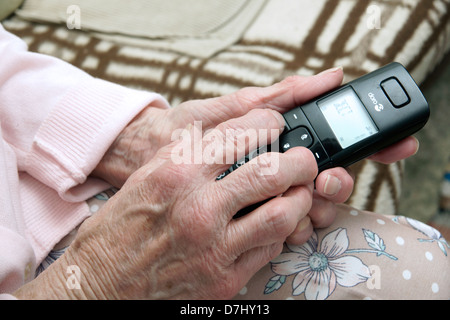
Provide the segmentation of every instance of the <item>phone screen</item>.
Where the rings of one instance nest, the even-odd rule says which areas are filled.
[[[377,133],[378,129],[362,103],[354,91],[350,86],[326,98],[319,101],[318,105],[320,109],[331,128],[342,149],[344,149],[360,141]]]

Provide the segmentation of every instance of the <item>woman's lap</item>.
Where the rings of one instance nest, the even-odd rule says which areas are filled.
[[[339,205],[336,219],[330,227],[316,230],[308,242],[301,246],[285,246],[283,253],[263,267],[248,283],[234,299],[369,299],[450,299],[450,248],[438,231],[420,222],[400,216],[388,216],[358,210],[345,205]],[[53,251],[40,267],[37,273],[42,271],[63,253],[65,248],[75,236],[75,231]],[[102,193],[87,202],[93,215],[113,195],[114,191]]]
[[[334,223],[328,228],[317,230],[308,242],[301,246],[285,246],[283,253],[259,271],[234,299],[421,299],[450,299],[450,269],[449,246],[436,230],[415,220],[399,216],[387,216],[357,210],[341,204]]]

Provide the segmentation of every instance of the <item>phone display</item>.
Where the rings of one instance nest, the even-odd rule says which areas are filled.
[[[378,132],[378,130],[372,119],[356,94],[351,87],[348,87],[322,100],[318,101],[319,108],[323,114],[341,147],[344,149]]]

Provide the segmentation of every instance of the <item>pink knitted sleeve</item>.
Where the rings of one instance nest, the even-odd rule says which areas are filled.
[[[92,77],[80,70],[60,60],[47,56],[29,52],[24,42],[7,32],[0,26],[0,298],[13,298],[12,293],[24,283],[34,277],[34,269],[59,240],[76,227],[89,213],[84,200],[105,189],[107,184],[89,176],[113,141],[128,123],[144,108],[149,105],[164,108],[168,107],[167,102],[158,94],[130,89]]]
[[[27,172],[40,181],[55,190],[66,200],[77,201],[84,197],[86,193],[74,188],[84,184],[83,190],[98,189],[99,182],[87,179],[89,174],[96,166],[108,148],[123,128],[148,104],[164,108],[168,106],[167,102],[158,94],[130,89],[92,77],[80,70],[60,60],[44,55],[28,52],[25,44],[19,39],[8,33],[0,26],[0,115],[4,139],[13,147],[17,155],[18,169]]]

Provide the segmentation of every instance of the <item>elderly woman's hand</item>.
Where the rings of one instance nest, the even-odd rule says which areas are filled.
[[[120,188],[131,174],[150,160],[160,148],[168,144],[173,140],[174,132],[187,126],[195,121],[201,121],[203,131],[210,130],[222,122],[245,115],[251,110],[268,108],[283,113],[319,95],[335,88],[342,82],[343,74],[341,68],[334,68],[312,77],[306,77],[294,76],[267,88],[245,88],[233,94],[217,98],[202,100],[196,100],[185,102],[174,108],[166,110],[150,107],[141,112],[118,137],[94,172],[99,177]],[[286,240],[294,244],[300,244],[306,241],[312,233],[313,227],[326,227],[332,223],[336,212],[334,204],[345,202],[349,197],[353,189],[353,179],[350,174],[342,168],[334,168],[323,172],[317,177],[314,195],[314,203],[310,212],[298,225],[291,236]],[[372,159],[384,163],[391,163],[409,157],[417,151],[418,142],[411,137],[373,156]]]
[[[347,171],[341,168],[326,170],[317,176],[317,164],[311,152],[304,148],[294,148],[285,153],[269,153],[261,155],[221,180],[214,179],[229,167],[229,160],[236,161],[258,145],[257,136],[247,135],[246,130],[264,130],[269,133],[267,143],[276,139],[285,124],[281,113],[339,85],[342,80],[342,70],[335,69],[310,78],[292,77],[269,88],[247,88],[220,98],[187,102],[174,109],[166,110],[148,108],[126,128],[95,173],[120,187],[120,191],[102,207],[98,213],[83,223],[75,240],[66,253],[37,278],[17,291],[16,296],[22,298],[231,298],[266,263],[280,253],[283,242],[301,243],[307,240],[314,227],[328,226],[334,218],[334,204],[346,201],[353,189],[353,180]],[[416,140],[409,138],[374,157],[376,161],[391,162],[412,155],[418,149]],[[233,219],[236,211],[269,198],[273,198],[249,214],[238,219]],[[70,286],[67,272],[73,266],[80,270],[79,289]],[[196,126],[186,126],[196,120],[201,121],[203,132],[196,132]],[[201,162],[194,162],[196,147],[200,144]],[[172,142],[175,130],[187,127],[176,140]],[[244,148],[237,141],[244,135]]]
[[[191,139],[180,139],[160,149],[153,158],[130,177],[118,193],[103,206],[100,211],[82,224],[75,240],[63,255],[36,279],[20,289],[16,294],[19,298],[66,298],[137,299],[141,298],[224,299],[233,297],[258,270],[281,252],[283,243],[309,211],[312,203],[313,183],[317,173],[317,164],[311,152],[304,148],[295,148],[285,153],[268,153],[258,157],[220,181],[214,179],[229,167],[225,159],[238,159],[246,154],[251,146],[258,146],[257,136],[247,135],[247,130],[269,130],[269,143],[277,138],[284,125],[283,117],[278,112],[260,109],[251,111],[241,117],[224,122],[202,137],[191,128]],[[208,153],[216,160],[211,163],[189,163],[189,156],[183,164],[175,160],[180,154],[180,150],[195,150],[197,144],[215,152]],[[248,215],[238,219],[232,219],[235,213],[249,204],[275,197]],[[71,265],[81,272],[78,289],[68,285]],[[242,136],[248,140],[247,148],[241,148],[235,144]]]
[[[319,95],[336,87],[342,82],[343,74],[341,68],[328,70],[318,75],[311,77],[292,76],[277,84],[266,88],[258,88],[254,87],[242,89],[232,94],[216,98],[201,100],[194,100],[183,103],[176,107],[169,109],[161,109],[150,106],[143,110],[123,131],[117,138],[93,173],[117,187],[121,187],[130,175],[150,160],[160,148],[170,143],[174,137],[174,133],[197,121],[200,122],[204,132],[214,128],[221,123],[231,119],[243,116],[253,109],[272,109],[278,112],[283,113]]]

